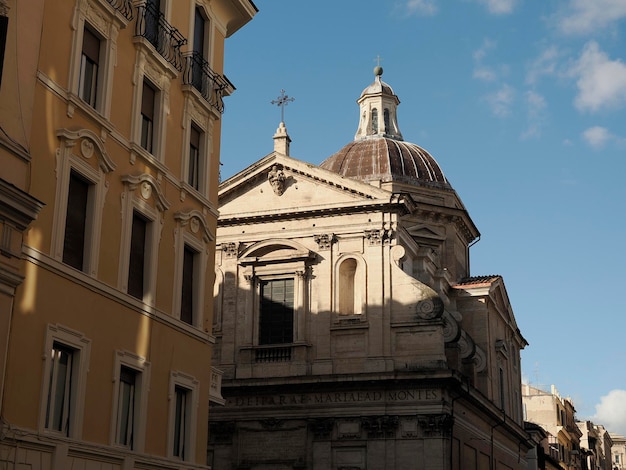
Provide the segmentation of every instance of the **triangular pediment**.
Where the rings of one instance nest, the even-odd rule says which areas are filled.
[[[376,206],[376,204],[389,203],[393,195],[387,191],[363,182],[342,177],[335,173],[305,162],[277,153],[271,153],[221,184],[219,190],[220,219],[254,217],[264,214],[320,213],[342,210],[349,211],[359,207]]]
[[[424,238],[441,240],[445,240],[445,232],[443,228],[439,230],[436,228],[428,225],[422,224],[406,227],[407,232],[414,238]]]

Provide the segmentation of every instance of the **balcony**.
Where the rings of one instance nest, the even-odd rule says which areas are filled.
[[[279,362],[290,361],[292,356],[292,350],[291,346],[286,346],[284,347],[271,347],[259,349],[256,349],[255,354],[255,360],[257,363],[264,362]]]
[[[181,35],[179,31],[167,22],[163,14],[158,10],[153,3],[146,4],[138,5],[138,16],[135,29],[135,36],[145,38],[165,60],[181,72],[183,68],[183,60],[180,48],[187,43],[187,39]]]
[[[185,63],[183,78],[183,84],[193,86],[202,96],[206,102],[220,113],[224,113],[224,105],[223,98],[224,94],[229,92],[228,90],[233,88],[231,83],[224,77],[218,74],[211,69],[207,61],[196,51],[192,51],[184,55]]]
[[[120,13],[129,21],[133,19],[133,7],[132,0],[106,0],[110,5]]]

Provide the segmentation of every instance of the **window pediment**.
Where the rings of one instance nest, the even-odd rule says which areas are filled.
[[[241,265],[255,265],[262,264],[281,263],[312,260],[315,255],[312,251],[299,244],[289,240],[267,240],[262,242],[255,244],[244,251],[239,261]]]
[[[95,153],[99,167],[103,172],[108,173],[114,170],[116,166],[112,159],[109,156],[105,149],[101,139],[92,131],[88,129],[82,129],[74,131],[63,128],[57,130],[57,137],[62,140],[66,148],[72,148],[79,142],[78,148],[81,155],[84,159],[89,160]]]

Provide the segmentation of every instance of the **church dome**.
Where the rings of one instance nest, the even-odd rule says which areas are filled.
[[[375,81],[365,88],[357,101],[360,107],[360,117],[359,126],[353,142],[349,143],[336,153],[321,163],[320,167],[350,178],[366,181],[398,182],[451,189],[450,185],[435,159],[424,149],[414,144],[404,141],[397,123],[397,107],[400,102],[390,86],[381,80],[383,68],[378,66],[374,69]]]
[[[320,167],[350,178],[366,181],[379,180],[383,182],[400,182],[421,185],[433,185],[445,188],[451,188],[436,160],[424,149],[414,144],[407,142],[382,136],[378,136],[354,141],[346,145],[340,150],[322,163]]]

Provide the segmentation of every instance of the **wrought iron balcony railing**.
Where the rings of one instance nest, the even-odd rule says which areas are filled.
[[[230,85],[229,81],[224,77],[218,74],[211,69],[208,63],[198,51],[192,51],[184,55],[185,61],[185,66],[183,76],[183,84],[187,85],[191,85],[199,91],[206,101],[220,113],[224,113],[224,105],[223,98],[224,92]]]
[[[145,38],[165,60],[174,66],[178,71],[182,71],[183,65],[182,54],[180,48],[187,43],[187,39],[181,35],[179,31],[166,21],[164,16],[153,3],[147,3],[138,6],[138,17],[136,22],[135,35]]]
[[[133,19],[133,7],[132,0],[107,0],[110,5],[117,10],[129,21]]]

